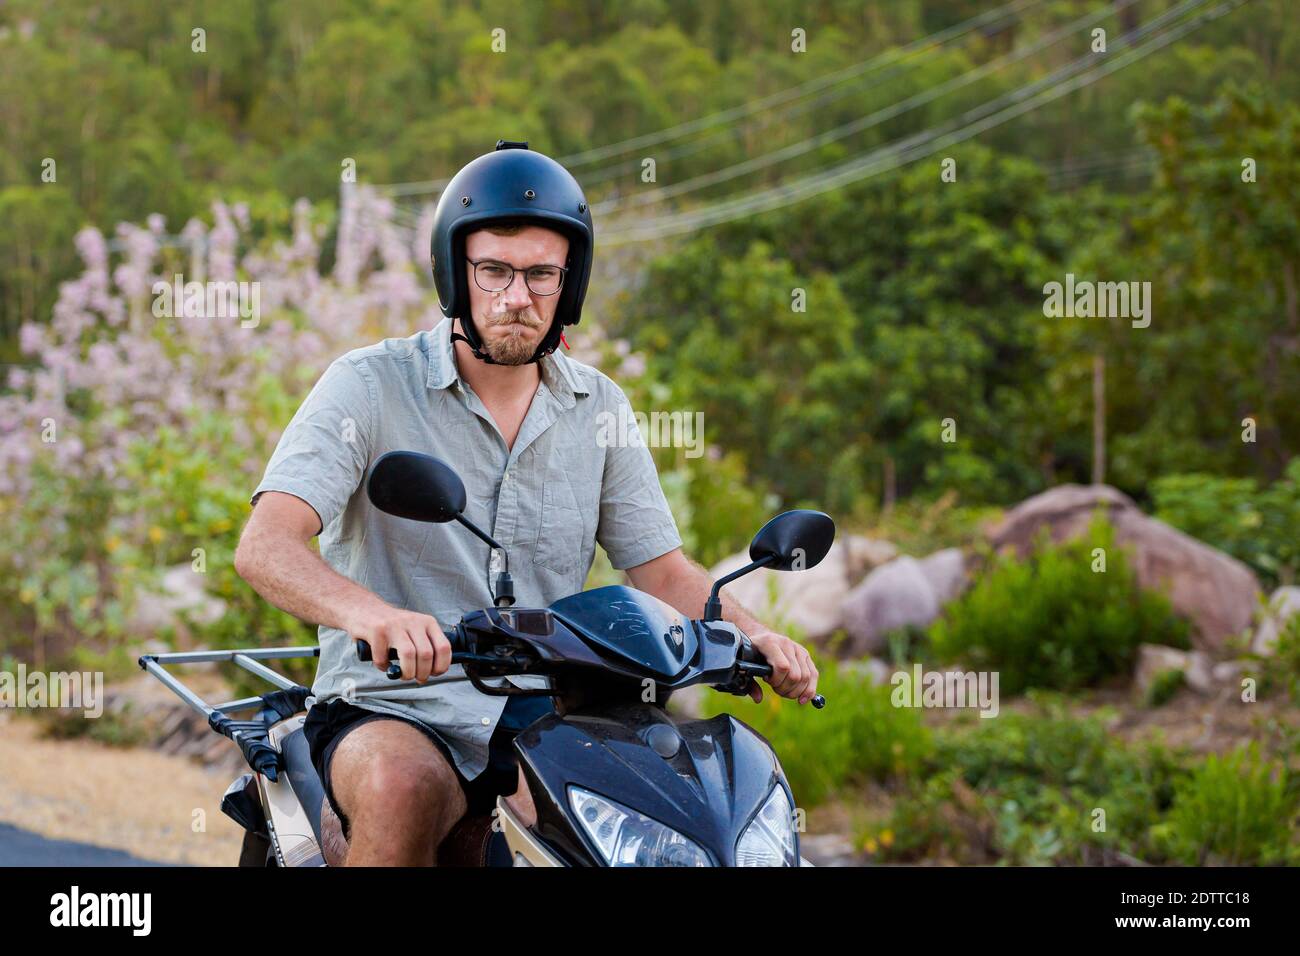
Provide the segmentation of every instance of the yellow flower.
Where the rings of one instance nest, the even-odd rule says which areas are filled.
[[[110,554],[115,552],[120,547],[122,542],[118,537],[114,535],[109,538],[106,542],[106,549]]]
[[[231,521],[227,518],[224,518],[212,523],[211,529],[213,533],[222,533],[229,530],[232,525]]]
[[[893,837],[892,830],[886,829],[879,834],[879,836],[881,845],[886,848],[890,847],[893,842]]]
[[[21,589],[19,596],[22,603],[29,604],[34,602],[36,595],[35,591],[29,587],[25,587]]]
[[[867,852],[873,854],[877,853],[877,843],[875,839],[868,837],[863,845],[863,849]]]
[[[148,531],[148,536],[151,542],[156,544],[162,541],[164,536],[163,530],[159,527],[155,525],[150,527]]]

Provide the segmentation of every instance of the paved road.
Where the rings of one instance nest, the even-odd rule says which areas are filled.
[[[171,865],[141,859],[119,850],[68,841],[48,839],[38,834],[23,830],[6,823],[0,823],[0,867],[18,866],[71,867],[79,866],[110,867],[166,866]]]

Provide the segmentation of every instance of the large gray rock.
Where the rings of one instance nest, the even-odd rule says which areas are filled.
[[[1269,600],[1267,610],[1255,632],[1252,644],[1252,651],[1257,654],[1268,656],[1274,653],[1277,640],[1280,633],[1295,616],[1300,613],[1300,586],[1283,586],[1274,591]]]
[[[889,631],[908,626],[926,627],[939,615],[944,604],[958,596],[964,588],[966,575],[964,555],[958,547],[936,552],[919,560],[908,556],[899,557],[875,569],[846,596],[843,609],[843,626],[849,638],[844,651],[853,656],[876,655],[887,649]]]
[[[1096,509],[1103,510],[1114,527],[1116,543],[1129,549],[1139,585],[1148,589],[1162,589],[1168,594],[1175,612],[1193,622],[1193,643],[1198,649],[1213,653],[1221,649],[1227,639],[1249,628],[1261,593],[1253,572],[1242,562],[1142,513],[1131,499],[1111,486],[1062,485],[1035,496],[1012,508],[988,534],[993,547],[1023,556],[1030,551],[1041,528],[1046,527],[1054,543],[1084,536]]]
[[[942,605],[958,596],[964,588],[966,575],[964,554],[960,548],[948,548],[931,554],[920,560],[921,569],[936,596],[938,603]]]
[[[878,655],[886,650],[888,631],[908,626],[926,626],[938,616],[941,604],[922,562],[905,555],[875,569],[844,599],[843,624],[849,639],[844,651],[853,656]]]

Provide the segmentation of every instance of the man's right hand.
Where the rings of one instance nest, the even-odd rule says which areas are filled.
[[[389,649],[396,649],[402,669],[402,679],[425,682],[429,677],[443,674],[450,666],[452,649],[440,624],[433,616],[385,605],[361,614],[359,622],[346,630],[352,639],[364,639],[371,645],[373,666],[386,673],[389,663]]]

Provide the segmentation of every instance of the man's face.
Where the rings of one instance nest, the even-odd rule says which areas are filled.
[[[496,363],[504,365],[523,365],[530,359],[553,321],[561,293],[539,294],[530,289],[525,277],[527,270],[539,267],[559,268],[565,265],[569,242],[561,233],[535,226],[527,226],[514,235],[503,237],[482,229],[467,236],[465,270],[473,319],[484,344],[483,349]],[[471,261],[481,263],[486,260],[514,267],[515,273],[508,286],[499,292],[486,291],[475,278],[475,267]],[[504,283],[510,272],[491,264],[480,266],[481,284],[490,288]],[[544,271],[537,271],[531,280],[534,287],[546,289]]]

